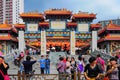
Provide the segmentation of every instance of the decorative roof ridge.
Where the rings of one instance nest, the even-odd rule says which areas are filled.
[[[104,28],[103,28],[98,31],[98,35],[99,35],[107,29],[105,26]]]
[[[29,11],[31,12],[26,12],[20,14],[43,14],[38,12],[38,11]]]
[[[72,15],[77,14],[84,14],[93,15],[97,15],[97,14],[86,12],[79,11],[78,13],[75,13]]]
[[[49,22],[45,21],[41,22],[39,22],[39,25],[44,26],[49,26]]]
[[[54,9],[49,9],[45,11],[70,11],[70,12],[72,11],[65,9],[67,8],[60,9],[56,8],[52,8]]]
[[[1,26],[4,27],[5,26],[13,28],[12,27],[12,25],[6,24],[0,24],[0,28]]]
[[[18,42],[18,39],[16,37],[10,36],[12,35],[8,33],[8,35],[6,36],[0,36],[0,40],[11,40],[17,42]]]
[[[114,34],[108,34],[102,38],[101,37],[98,41],[98,43],[101,42],[108,40],[120,40],[120,35],[114,35],[116,34],[112,35]]]
[[[101,24],[100,23],[96,23],[94,24],[90,24],[90,26],[101,26]]]
[[[67,26],[76,26],[77,28],[77,23],[75,22],[67,22]]]
[[[80,12],[72,14],[72,19],[79,18],[90,18],[95,19],[97,14],[84,12]]]
[[[16,23],[18,24],[13,24],[15,28],[23,28],[24,29],[26,25],[24,24],[20,24]]]
[[[44,15],[41,13],[22,13],[19,15]]]
[[[12,25],[7,23],[9,22],[6,20],[5,20],[3,24],[0,24],[0,28],[12,28]]]
[[[90,24],[91,29],[97,28],[95,29],[100,29],[101,25],[100,23],[95,23],[97,24]]]
[[[22,13],[21,12],[20,17],[24,18],[25,17],[37,17],[38,18],[39,17],[43,19],[44,19],[44,14],[40,13]]]
[[[69,17],[72,13],[72,11],[65,9],[51,9],[44,11],[44,15],[69,15]]]
[[[106,28],[114,28],[117,27],[115,28],[119,27],[120,29],[120,26],[115,24],[113,24],[112,20],[110,20],[108,26],[107,24]]]

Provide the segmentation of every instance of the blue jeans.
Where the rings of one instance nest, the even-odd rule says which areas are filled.
[[[21,74],[24,69],[23,65],[20,65],[20,70]]]
[[[46,74],[50,74],[50,67],[46,67],[48,68],[45,68],[45,72]]]

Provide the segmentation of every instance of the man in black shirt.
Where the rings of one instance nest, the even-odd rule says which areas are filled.
[[[0,57],[0,72],[1,70],[0,75],[0,80],[4,80],[4,78],[1,73],[1,72],[5,75],[7,75],[7,71],[9,67],[10,66],[6,63],[5,62],[3,57],[1,55]]]
[[[85,78],[88,80],[92,80],[90,79],[95,80],[99,78],[99,76],[100,72],[101,74],[101,70],[96,63],[96,58],[94,57],[90,57],[89,62],[91,64],[87,64],[85,67],[84,72]]]
[[[23,61],[24,68],[25,74],[28,74],[32,72],[32,66],[35,62],[36,64],[36,59],[33,57],[27,56],[26,59],[26,61]],[[33,59],[33,61],[29,61],[32,59]]]

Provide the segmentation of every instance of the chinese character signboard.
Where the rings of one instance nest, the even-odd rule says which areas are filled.
[[[70,41],[71,45],[70,43],[70,48],[71,52],[70,50],[71,54],[71,55],[75,55],[75,31],[71,31],[70,37]]]
[[[46,32],[45,31],[41,31],[41,55],[45,55],[46,53]]]
[[[27,24],[27,31],[38,31],[38,24]]]
[[[51,21],[51,29],[65,29],[66,25],[65,21]]]

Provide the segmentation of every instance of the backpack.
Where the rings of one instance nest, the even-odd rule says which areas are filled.
[[[81,72],[85,71],[84,70],[83,63],[81,62],[82,63],[78,63],[78,70]]]
[[[84,68],[83,70],[83,64],[79,64],[78,67],[80,72],[83,72]]]

